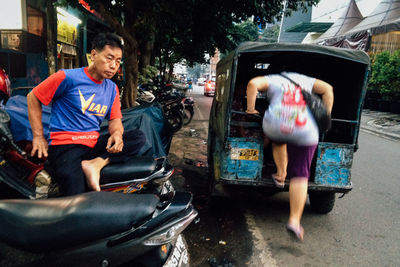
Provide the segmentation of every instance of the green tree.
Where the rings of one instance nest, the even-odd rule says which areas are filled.
[[[277,42],[279,34],[280,29],[280,25],[276,24],[275,24],[266,28],[263,32],[260,39],[265,42],[272,43]]]
[[[231,50],[235,44],[235,37],[233,37],[235,25],[253,16],[256,24],[270,22],[282,15],[283,5],[284,0],[273,0],[269,1],[257,0],[191,0],[187,1],[175,0],[86,0],[90,7],[98,12],[117,33],[124,38],[124,58],[126,83],[122,96],[122,103],[124,107],[133,106],[135,102],[139,68],[155,62],[155,57],[159,58],[159,65],[161,70],[171,69],[173,64],[184,59],[190,64],[197,62],[204,62],[204,53],[212,55],[217,47],[221,51]],[[287,12],[300,8],[305,9],[309,6],[317,4],[320,0],[298,0],[294,1],[287,1]],[[62,4],[77,7],[81,7],[78,0],[57,0]]]
[[[190,77],[197,79],[201,77],[201,76],[205,71],[205,66],[201,64],[197,63],[198,64],[194,64],[192,67],[188,67],[187,70]]]
[[[371,76],[369,80],[369,86],[373,90],[378,91],[383,97],[383,98],[388,100],[393,99],[400,100],[400,49],[391,54],[387,51],[381,52],[373,56],[373,61],[372,65]]]
[[[258,39],[258,28],[256,24],[250,19],[247,20],[238,24],[234,24],[228,37],[231,43],[229,47],[228,46],[228,50],[233,50],[236,46],[245,41],[257,41]],[[227,51],[222,51],[225,52],[229,52]]]

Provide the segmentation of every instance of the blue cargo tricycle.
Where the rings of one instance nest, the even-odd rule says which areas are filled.
[[[358,138],[363,100],[365,96],[370,65],[370,60],[367,54],[362,51],[302,44],[269,44],[258,42],[246,42],[222,59],[217,66],[216,90],[212,105],[209,123],[208,142],[209,190],[212,195],[216,186],[224,185],[251,186],[266,188],[275,192],[282,190],[288,190],[288,184],[282,189],[277,189],[270,176],[277,170],[272,159],[271,145],[264,147],[263,139],[262,122],[261,118],[245,113],[246,107],[246,87],[249,80],[256,76],[289,71],[297,72],[323,80],[331,84],[334,89],[334,103],[332,113],[332,127],[328,132],[321,134],[319,144],[311,168],[311,175],[309,181],[309,196],[311,208],[315,211],[321,213],[327,213],[331,211],[335,202],[335,193],[347,193],[352,189],[351,172],[353,153],[358,149]],[[264,95],[258,94],[255,108],[262,114],[269,107]]]

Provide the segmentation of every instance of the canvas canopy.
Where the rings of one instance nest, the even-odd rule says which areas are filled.
[[[328,39],[332,38],[336,36],[339,36],[345,33],[353,28],[363,20],[363,17],[355,1],[356,0],[350,0],[350,2],[346,9],[336,22],[324,33],[317,39],[316,38],[315,43],[319,43],[326,39]]]
[[[242,53],[261,52],[269,52],[267,51],[276,52],[282,51],[291,52],[298,52],[300,51],[306,53],[323,54],[329,56],[337,57],[357,62],[368,65],[370,61],[368,55],[362,52],[356,52],[351,50],[335,48],[336,47],[322,47],[317,45],[309,44],[283,43],[274,43],[252,42],[245,42],[240,45],[230,54],[225,57],[220,61],[222,66],[224,61],[228,61],[232,60],[232,57],[236,56]],[[220,63],[217,64],[220,65]]]
[[[382,0],[377,7],[373,10],[371,14],[366,17],[356,26],[347,32],[346,34],[351,34],[360,32],[365,31],[370,31],[371,35],[374,35],[400,30],[400,0]]]
[[[366,51],[371,50],[374,52],[378,52],[384,50],[392,51],[400,48],[400,0],[382,0],[374,10],[358,24],[346,32],[338,33],[334,36],[330,38],[322,40],[321,36],[317,41],[318,44],[324,45],[357,49]],[[349,6],[354,10],[356,6],[353,0],[351,0]]]

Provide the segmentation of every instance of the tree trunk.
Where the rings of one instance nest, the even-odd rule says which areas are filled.
[[[166,81],[167,75],[166,71],[168,64],[169,59],[169,55],[168,55],[169,53],[167,49],[164,52],[162,68],[162,74],[163,72],[162,80],[164,84]]]
[[[167,80],[168,78],[168,81],[172,81],[173,79],[174,64],[171,62],[169,64],[169,69],[168,76]]]
[[[47,3],[47,22],[46,20],[47,26],[47,51],[48,71],[48,75],[54,74],[56,70],[56,58],[57,52],[55,51],[56,45],[56,32],[55,28],[57,27],[56,12],[55,14],[54,0],[48,0]]]
[[[152,33],[152,35],[141,47],[141,54],[139,70],[143,70],[146,66],[151,65],[151,61],[153,52],[154,44],[154,33]]]
[[[138,64],[137,49],[130,49],[126,46],[124,58],[126,62],[125,69],[126,81],[122,96],[122,108],[127,108],[135,106],[136,97],[137,93],[138,75]]]

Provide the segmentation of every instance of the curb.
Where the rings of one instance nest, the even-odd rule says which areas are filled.
[[[387,132],[381,131],[383,130],[378,130],[374,128],[368,127],[361,125],[360,126],[360,130],[361,130],[368,133],[381,137],[394,141],[400,141],[400,135],[398,134]]]

